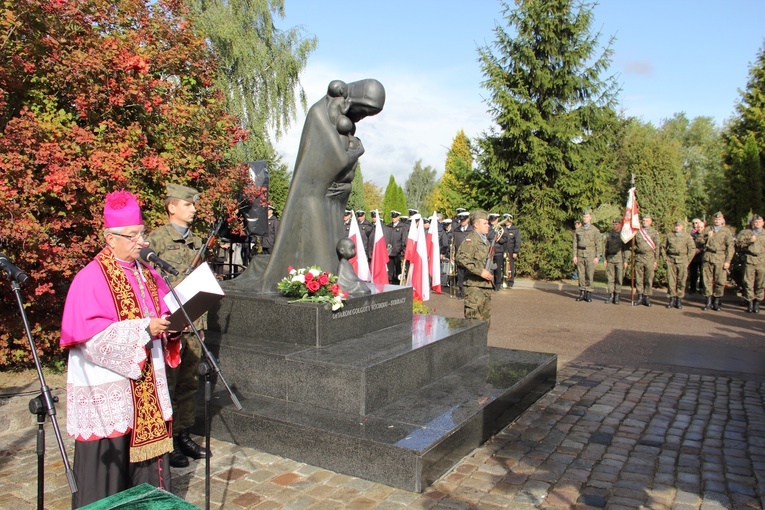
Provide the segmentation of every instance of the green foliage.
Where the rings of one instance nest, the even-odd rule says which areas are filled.
[[[367,211],[378,210],[382,212],[384,209],[383,189],[370,181],[365,181],[363,184],[364,200],[368,207]]]
[[[483,85],[489,92],[488,104],[498,127],[477,141],[479,153],[478,179],[473,178],[471,184],[478,192],[477,200],[484,208],[513,211],[523,219],[524,257],[533,250],[527,263],[519,268],[519,272],[548,278],[568,272],[571,264],[570,235],[561,229],[585,208],[615,200],[613,163],[610,155],[619,121],[611,106],[617,87],[613,78],[599,78],[608,69],[611,53],[610,44],[601,52],[598,47],[598,36],[591,33],[592,5],[571,0],[552,0],[544,2],[517,0],[513,10],[504,3],[503,19],[507,26],[496,25],[494,44],[479,48],[479,58],[485,78]]]
[[[445,217],[454,216],[456,208],[461,207],[470,210],[476,209],[479,205],[474,197],[475,191],[471,178],[473,173],[473,156],[470,142],[464,131],[460,130],[455,137],[446,158],[444,174],[438,182],[430,199],[428,207],[443,213]]]
[[[765,44],[750,69],[749,81],[737,107],[738,115],[731,123],[725,136],[726,142],[725,159],[726,165],[725,178],[730,185],[725,207],[730,223],[739,224],[744,221],[750,209],[758,214],[763,215],[764,190],[765,168]]]
[[[269,173],[269,181],[268,198],[270,203],[274,206],[276,214],[280,215],[284,208],[291,181],[291,173],[287,171],[287,166],[281,163],[277,163]]]
[[[422,160],[417,160],[412,171],[405,184],[405,190],[406,202],[410,208],[416,209],[424,214],[424,210],[425,200],[435,187],[436,177],[436,170],[429,166],[422,167]]]
[[[392,210],[396,210],[406,215],[407,210],[407,204],[403,189],[397,184],[393,175],[391,175],[387,187],[386,186],[383,202],[383,217],[386,223],[391,221],[390,212]]]
[[[0,4],[0,152],[0,238],[10,259],[30,273],[30,281],[21,288],[41,360],[48,362],[59,357],[58,340],[63,303],[72,277],[100,250],[104,193],[123,188],[138,194],[149,231],[166,219],[163,202],[166,182],[190,185],[202,191],[197,228],[204,234],[218,214],[234,218],[237,206],[234,197],[249,179],[245,165],[235,164],[230,149],[247,135],[225,111],[223,94],[213,86],[216,60],[204,40],[196,35],[185,5],[180,1],[90,0],[69,1],[31,0],[3,0]],[[29,365],[32,359],[18,314],[4,313],[0,315],[0,366]],[[2,311],[15,310],[16,303],[8,293],[0,295]]]
[[[367,205],[364,193],[364,186],[360,163],[357,165],[352,183],[352,188],[347,205],[347,209],[356,211],[358,210],[367,211]]]
[[[243,127],[249,131],[249,136],[237,148],[238,157],[243,161],[262,159],[273,161],[275,154],[267,133],[272,128],[277,138],[294,119],[298,102],[306,109],[306,97],[299,80],[299,74],[306,66],[308,57],[317,45],[316,37],[306,37],[300,28],[281,30],[275,26],[274,17],[284,19],[284,0],[184,0],[194,10],[199,28],[218,56],[219,64],[215,78],[217,86],[224,92],[227,110],[241,120]]]

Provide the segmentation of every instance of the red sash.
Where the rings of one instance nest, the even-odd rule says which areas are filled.
[[[162,414],[150,349],[147,349],[147,361],[144,365],[139,380],[130,380],[134,409],[134,426],[131,432],[130,462],[136,463],[160,456],[173,450],[172,436]],[[95,257],[109,286],[118,316],[119,320],[142,318],[141,305],[122,267],[115,258],[108,246]],[[141,266],[144,281],[149,295],[156,310],[159,310],[159,296],[157,286],[153,276],[146,267]]]

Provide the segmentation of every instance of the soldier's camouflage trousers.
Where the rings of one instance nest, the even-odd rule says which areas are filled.
[[[196,416],[196,395],[199,384],[198,366],[202,353],[202,349],[196,336],[192,332],[181,334],[181,362],[179,366],[172,369],[167,367],[167,379],[173,410],[173,430],[174,434],[193,426]]]

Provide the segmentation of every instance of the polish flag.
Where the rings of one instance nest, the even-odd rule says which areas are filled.
[[[407,250],[405,253],[405,259],[410,263],[407,284],[412,286],[415,300],[425,301],[429,300],[430,281],[428,273],[428,267],[427,244],[425,236],[424,227],[422,221],[416,221],[422,217],[416,213],[410,220],[411,221],[409,235],[407,242]]]
[[[430,284],[431,289],[437,294],[441,294],[440,265],[440,251],[438,229],[437,213],[434,211],[426,237],[428,266],[431,283]]]
[[[623,219],[621,234],[622,241],[626,243],[629,242],[641,228],[639,217],[639,210],[634,187],[629,189],[627,202]]]
[[[364,281],[370,281],[370,270],[368,260],[366,255],[361,233],[356,219],[355,212],[352,211],[348,237],[353,240],[356,248],[356,255],[349,260],[355,272],[359,278]]]
[[[382,217],[379,211],[376,211],[377,220],[375,222],[374,242],[372,249],[371,271],[372,281],[375,284],[389,284],[387,265],[389,261],[389,256],[387,250],[387,245],[384,236],[382,226]]]

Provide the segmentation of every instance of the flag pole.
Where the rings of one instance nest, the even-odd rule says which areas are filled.
[[[631,303],[634,307],[635,303],[635,268],[636,264],[635,255],[635,236],[633,236],[631,240],[631,260],[632,264],[631,277]],[[633,200],[636,201],[635,176],[634,172],[631,175],[631,187],[633,190]]]

